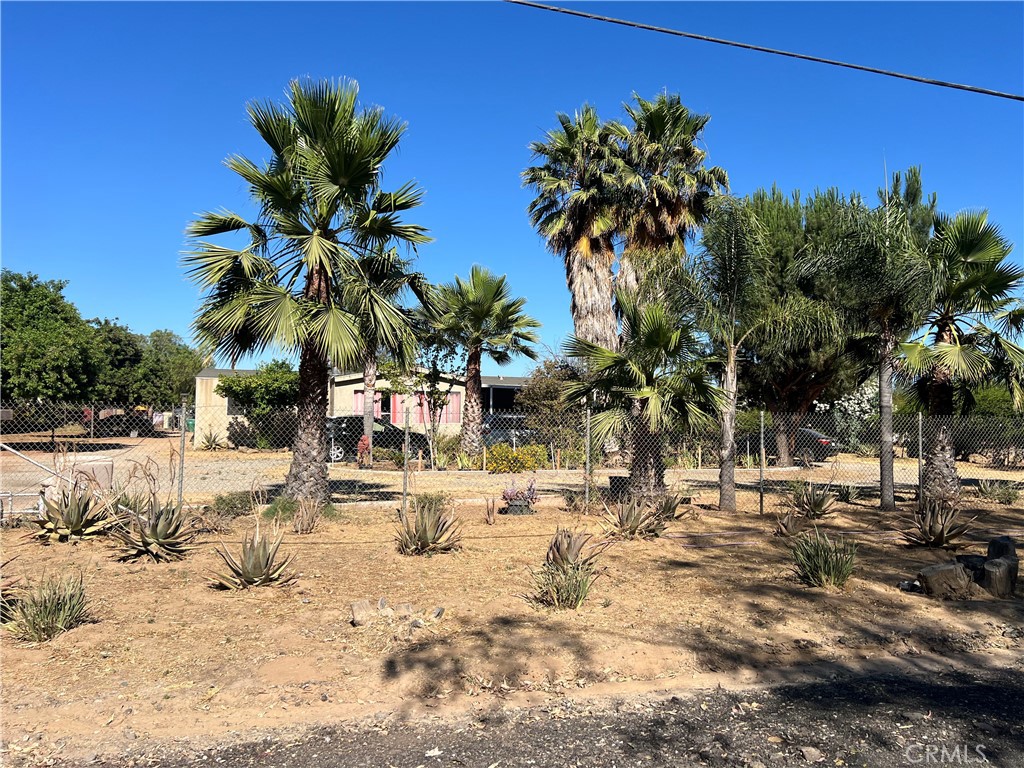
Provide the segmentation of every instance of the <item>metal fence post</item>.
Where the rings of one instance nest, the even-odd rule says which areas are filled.
[[[591,464],[591,412],[589,406],[585,412],[586,423],[585,424],[585,466],[584,493],[585,509],[589,510],[590,500]]]
[[[180,508],[183,503],[184,458],[185,452],[187,418],[187,399],[183,397],[181,408],[180,436],[179,443],[178,472],[177,504]]]
[[[918,499],[919,503],[923,496],[923,415],[920,411],[918,414]]]
[[[407,519],[408,499],[408,477],[410,457],[410,412],[407,407],[405,411],[404,432],[404,450],[405,458],[403,462],[403,478],[402,501],[402,515],[403,523]]]
[[[764,515],[764,483],[765,461],[764,424],[764,413],[762,409],[760,412],[760,448],[759,471],[759,514]]]

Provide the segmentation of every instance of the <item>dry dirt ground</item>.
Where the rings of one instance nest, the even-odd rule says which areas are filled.
[[[522,596],[531,590],[530,569],[539,565],[557,525],[600,530],[599,519],[568,514],[557,496],[546,496],[531,517],[501,517],[489,527],[480,502],[459,502],[465,537],[461,552],[429,558],[400,556],[394,547],[395,505],[351,505],[309,537],[287,534],[281,552],[296,555],[292,585],[231,594],[210,588],[207,574],[220,563],[213,550],[220,537],[205,537],[190,558],[171,564],[121,563],[107,541],[41,547],[18,529],[0,532],[3,559],[18,555],[7,571],[34,583],[44,574],[83,571],[94,621],[39,646],[2,637],[3,763],[43,764],[55,758],[82,760],[86,755],[140,755],[153,746],[182,740],[205,743],[262,728],[345,722],[376,715],[412,719],[541,704],[570,695],[600,698],[712,684],[722,676],[749,681],[765,671],[821,662],[853,663],[886,657],[975,652],[997,659],[1021,655],[1024,601],[983,598],[947,604],[897,590],[895,584],[950,553],[904,548],[892,533],[893,521],[865,504],[845,506],[822,527],[845,532],[859,541],[858,569],[842,593],[804,587],[792,574],[787,544],[771,535],[775,517],[695,509],[658,540],[615,543],[602,557],[603,573],[580,611],[555,612],[534,607]],[[977,529],[962,549],[981,553],[989,535],[1024,533],[1021,511],[972,499]],[[383,597],[393,606],[410,602],[425,625],[414,629],[408,619],[382,618],[362,628],[350,624],[350,602]],[[223,539],[234,545],[252,522],[243,517]]]

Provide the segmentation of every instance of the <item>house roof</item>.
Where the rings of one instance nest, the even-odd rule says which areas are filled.
[[[526,377],[497,375],[498,376],[481,376],[482,387],[503,388],[521,388],[526,381]],[[239,375],[250,375],[259,372],[254,369],[231,369],[210,367],[202,369],[195,378],[218,378]],[[362,372],[342,372],[335,369],[332,377],[335,381],[362,378]],[[456,379],[460,384],[462,379]]]
[[[521,388],[524,384],[527,377],[517,376],[507,376],[500,375],[496,376],[481,376],[482,386],[490,387]]]
[[[218,378],[226,376],[243,375],[250,375],[259,372],[255,369],[228,369],[210,367],[202,369],[195,378]]]

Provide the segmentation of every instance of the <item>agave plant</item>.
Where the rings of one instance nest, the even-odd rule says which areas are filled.
[[[414,513],[412,518],[405,516],[398,529],[395,539],[400,553],[404,555],[430,555],[457,551],[461,546],[461,525],[448,504],[437,503],[432,499],[421,502],[418,497],[413,499]]]
[[[1020,494],[1021,488],[1020,484],[1010,481],[982,479],[978,481],[978,488],[977,492],[979,497],[1007,505],[1012,504],[1016,501]]]
[[[536,590],[530,599],[539,604],[559,608],[577,609],[587,597],[594,582],[601,573],[596,568],[596,558],[608,547],[608,542],[592,543],[593,536],[589,533],[558,528],[549,546],[544,564],[532,574]]]
[[[624,539],[647,539],[659,537],[664,531],[669,520],[673,519],[680,502],[678,497],[667,496],[659,501],[654,502],[642,497],[633,497],[614,506],[614,511],[605,504],[604,528],[609,535]]]
[[[610,542],[600,542],[592,545],[593,535],[589,533],[567,529],[559,527],[549,545],[545,562],[556,568],[563,569],[571,565],[590,565],[608,546]]]
[[[43,497],[44,506],[39,518],[33,521],[42,529],[32,536],[45,542],[82,540],[107,534],[116,521],[103,505],[97,503],[92,493],[81,489],[77,486],[60,492],[60,497],[55,503]]]
[[[909,521],[912,527],[908,530],[901,532],[911,545],[939,548],[947,546],[953,541],[963,535],[969,530],[975,518],[963,523],[957,523],[960,513],[958,508],[941,502],[926,499],[919,506],[915,513],[913,520]]]
[[[212,586],[227,589],[246,589],[250,587],[287,583],[295,579],[293,575],[285,575],[285,569],[293,561],[294,555],[290,555],[281,561],[277,561],[278,551],[284,535],[279,533],[273,541],[266,535],[262,534],[258,522],[255,529],[249,537],[243,539],[240,555],[236,558],[226,547],[216,549],[217,554],[222,558],[230,572],[226,574],[214,573]]]
[[[186,517],[183,506],[179,504],[161,504],[154,494],[149,501],[145,513],[137,512],[129,524],[113,532],[124,552],[122,560],[131,560],[147,556],[155,562],[179,560],[186,556],[193,548],[190,543],[198,533],[190,519]]]
[[[801,533],[807,524],[806,518],[799,516],[792,512],[790,512],[777,519],[777,524],[775,530],[775,535],[786,538],[790,538],[796,536]]]
[[[831,493],[831,486],[827,484],[823,485],[808,482],[803,484],[798,491],[794,493],[793,504],[797,511],[810,520],[816,520],[829,515],[836,501],[835,495]]]

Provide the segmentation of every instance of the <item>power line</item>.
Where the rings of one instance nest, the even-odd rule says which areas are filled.
[[[618,25],[749,50],[835,66],[917,82],[932,85],[960,90],[1001,98],[1024,102],[1024,96],[968,85],[955,83],[912,75],[776,49],[718,38],[596,14],[524,0],[504,0],[504,2]]]

